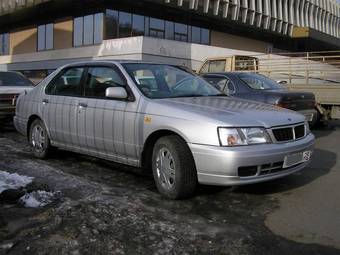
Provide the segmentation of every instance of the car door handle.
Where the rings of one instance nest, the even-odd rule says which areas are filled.
[[[86,108],[87,106],[87,104],[85,103],[79,103],[78,106],[82,108]]]
[[[44,104],[48,104],[49,102],[49,100],[47,99],[43,99],[42,102]]]

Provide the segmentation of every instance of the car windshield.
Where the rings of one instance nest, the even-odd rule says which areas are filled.
[[[23,76],[17,73],[13,72],[0,72],[0,87],[3,86],[33,86],[32,82]]]
[[[125,63],[123,66],[135,82],[137,86],[144,95],[150,98],[158,99],[165,98],[188,97],[218,96],[226,96],[219,91],[217,89],[201,78],[179,67],[169,65],[155,64],[131,63]]]
[[[238,78],[241,80],[251,88],[257,90],[281,90],[285,89],[279,84],[277,82],[262,75],[249,73],[241,73],[243,74],[238,74]]]

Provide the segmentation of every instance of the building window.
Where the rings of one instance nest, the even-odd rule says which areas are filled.
[[[44,25],[42,25],[38,26],[38,51],[49,50],[53,49],[54,33],[54,24],[52,23]]]
[[[8,55],[9,53],[9,33],[3,33],[5,34],[0,34],[0,55]]]
[[[89,45],[98,44],[102,42],[103,38],[103,14],[101,13],[97,13],[97,14],[74,18],[74,47]]]
[[[168,21],[166,21],[165,24],[165,39],[172,40],[174,40],[174,22]]]
[[[191,42],[201,44],[210,44],[210,30],[186,24],[178,23],[161,19],[113,10],[106,10],[105,24],[106,30],[106,39],[110,39],[143,35],[157,38],[187,42]]]
[[[119,37],[123,38],[124,37],[131,37],[132,27],[132,15],[129,13],[123,12],[119,12]]]
[[[165,38],[165,21],[160,19],[152,18],[150,18],[150,21],[149,36],[159,38]]]
[[[201,29],[198,27],[192,26],[191,29],[191,41],[194,43],[200,44],[201,42]]]
[[[145,17],[140,15],[135,15],[135,13],[132,17],[132,36],[141,36],[145,34],[144,32],[145,30]]]
[[[188,42],[188,26],[184,24],[179,23],[175,23],[175,31],[174,35],[175,40],[179,41]]]
[[[210,30],[206,29],[203,29],[202,27],[201,32],[201,44],[209,45],[210,43]]]
[[[119,18],[118,11],[112,10],[106,10],[106,17],[105,21],[106,33],[106,39],[113,39],[118,38],[118,30]]]

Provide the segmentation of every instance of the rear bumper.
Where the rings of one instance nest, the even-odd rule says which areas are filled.
[[[266,181],[282,177],[293,173],[303,169],[308,165],[310,161],[284,169],[279,169],[279,171],[275,171],[264,174],[259,170],[253,176],[241,177],[239,175],[239,168],[246,167],[255,167],[282,162],[286,156],[297,153],[307,151],[313,151],[315,140],[314,135],[310,134],[303,139],[296,141],[287,143],[258,145],[229,148],[223,147],[209,146],[193,144],[188,144],[193,154],[197,170],[199,183],[203,184],[218,185],[239,185],[248,184]]]

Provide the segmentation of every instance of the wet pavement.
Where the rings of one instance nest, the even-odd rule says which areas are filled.
[[[201,186],[194,198],[181,201],[170,201],[159,195],[154,185],[151,174],[137,169],[90,157],[63,151],[56,151],[49,160],[38,160],[33,158],[25,138],[16,133],[11,127],[0,127],[0,170],[35,177],[36,181],[47,184],[52,190],[61,192],[61,198],[44,208],[25,208],[18,204],[0,204],[0,254],[309,254],[340,254],[339,182],[340,124],[336,123],[331,126],[314,131],[318,138],[315,154],[311,166],[301,172],[282,179],[265,183],[235,188]]]

